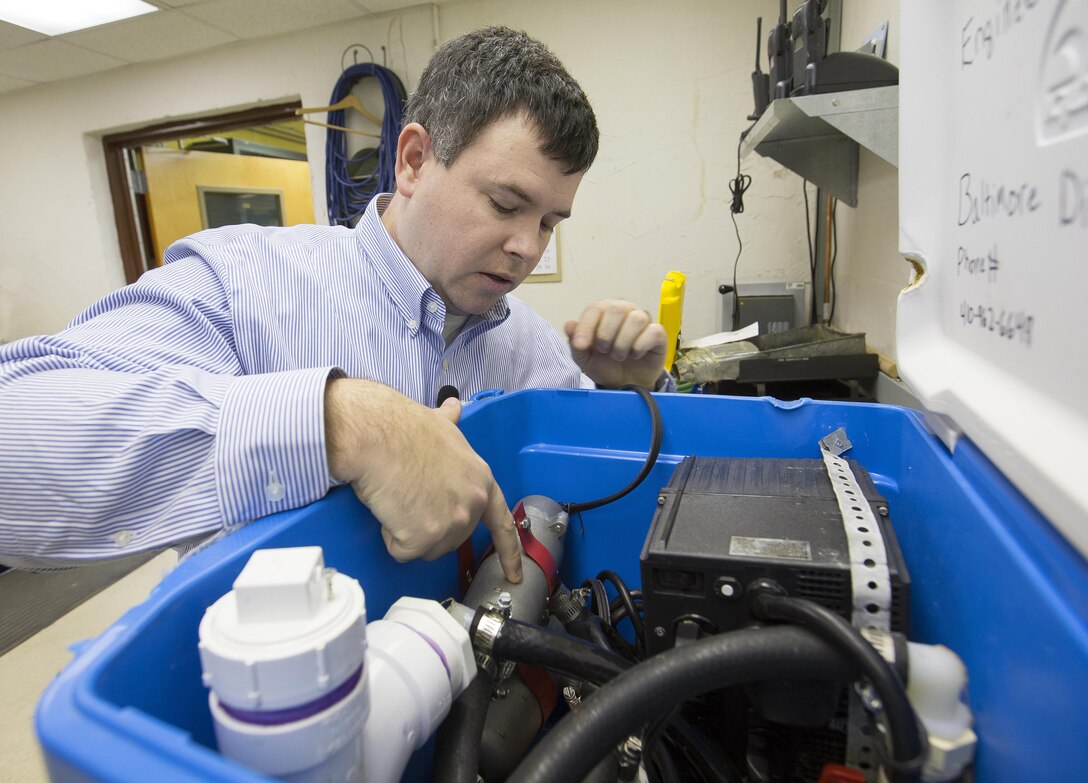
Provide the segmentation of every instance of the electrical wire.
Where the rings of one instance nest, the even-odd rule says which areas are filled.
[[[646,645],[644,625],[642,618],[636,607],[630,591],[625,583],[614,571],[606,569],[597,574],[597,579],[610,582],[617,591],[618,599],[626,610],[626,615],[633,627],[636,644],[636,650],[640,658],[645,656],[646,650]],[[611,624],[615,627],[620,619],[614,617]]]
[[[815,280],[816,268],[816,261],[811,228],[811,210],[807,187],[808,183],[807,179],[802,179],[805,209],[805,220],[807,243],[807,248],[809,256],[810,286],[810,301],[809,324],[816,324]]]
[[[610,608],[612,616],[613,624],[617,624],[628,615],[628,610],[622,598],[618,597],[611,602]],[[644,603],[639,590],[635,589],[630,591],[631,598],[635,609],[641,616],[643,609]]]
[[[605,648],[621,655],[633,663],[641,659],[641,654],[627,642],[614,626],[617,621],[613,619],[606,589],[600,578],[584,580],[580,588],[589,590],[592,597],[591,603],[593,612],[600,620],[600,628],[605,638]]]
[[[738,250],[735,258],[733,270],[733,301],[731,317],[731,324],[734,331],[738,328],[738,305],[739,293],[737,289],[737,273],[743,246],[738,226],[736,221],[735,214],[731,212],[730,216],[734,227],[738,245]]]
[[[636,385],[628,384],[621,387],[622,390],[628,390],[636,392],[646,402],[651,418],[652,435],[650,448],[642,468],[633,481],[624,488],[606,497],[597,500],[581,503],[560,503],[561,507],[570,515],[579,514],[584,511],[595,509],[620,499],[636,488],[646,477],[654,465],[660,452],[663,435],[663,426],[660,411],[652,395],[645,389]]]
[[[741,173],[741,157],[740,153],[742,144],[747,132],[751,130],[751,125],[745,132],[741,134],[737,147],[737,173],[735,178],[730,182],[729,187],[732,197],[730,209],[732,215],[743,213],[744,209],[743,197],[750,186],[753,178],[749,175]]]
[[[837,287],[835,283],[835,268],[837,257],[837,199],[832,199],[831,204],[831,225],[832,229],[831,233],[833,250],[831,260],[829,281],[831,296],[831,302],[828,320],[830,326],[834,316],[837,299]]]
[[[395,157],[402,118],[403,102],[406,94],[400,79],[391,70],[373,63],[361,63],[347,67],[337,81],[330,98],[330,104],[335,104],[349,95],[357,82],[365,78],[376,78],[382,90],[384,108],[379,139],[376,148],[359,151],[353,158],[348,155],[346,133],[333,127],[327,128],[326,145],[326,193],[330,225],[352,226],[375,194],[393,191],[395,184]],[[327,125],[345,127],[345,110],[340,109],[328,112]],[[366,174],[352,174],[350,167],[359,167],[373,162],[373,170]]]
[[[587,579],[582,583],[581,588],[591,590],[593,612],[599,616],[604,623],[611,625],[612,621],[611,616],[610,605],[607,598],[607,594],[603,584],[600,579]]]
[[[752,180],[750,175],[741,174],[741,157],[740,152],[743,141],[754,126],[754,124],[740,134],[737,147],[737,173],[735,178],[730,182],[729,187],[732,197],[730,208],[730,217],[736,234],[738,249],[734,262],[733,273],[733,305],[731,317],[731,323],[733,330],[737,328],[737,316],[739,293],[737,289],[737,273],[740,259],[743,249],[743,244],[736,219],[737,214],[743,213],[744,209],[743,198],[751,184]]]

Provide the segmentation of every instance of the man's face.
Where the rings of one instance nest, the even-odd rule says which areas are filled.
[[[556,224],[569,215],[583,173],[563,174],[564,165],[539,151],[540,140],[535,128],[520,116],[504,118],[492,124],[447,167],[434,158],[429,145],[414,189],[390,228],[395,240],[444,301],[449,312],[462,315],[488,312],[501,296],[514,290],[532,271],[546,247]]]

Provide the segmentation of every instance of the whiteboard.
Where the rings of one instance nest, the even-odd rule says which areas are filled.
[[[925,0],[901,5],[900,164],[900,249],[916,266],[915,281],[898,297],[897,352],[901,375],[935,418],[952,448],[960,436],[969,437],[1078,549],[1088,556],[1088,420],[1085,397],[1088,375],[1088,0]]]

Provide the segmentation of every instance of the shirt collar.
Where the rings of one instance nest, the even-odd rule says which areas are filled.
[[[414,334],[424,320],[424,314],[429,306],[440,319],[445,319],[445,305],[441,298],[389,234],[381,220],[381,215],[391,202],[392,194],[377,194],[368,205],[355,230],[361,248],[378,272],[378,276],[404,320],[409,330]],[[509,316],[510,308],[505,294],[486,312],[480,316],[472,316],[465,325],[464,331],[482,321],[502,322]]]

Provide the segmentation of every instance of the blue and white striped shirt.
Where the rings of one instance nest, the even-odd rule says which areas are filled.
[[[265,228],[248,225],[204,231],[173,244],[165,253],[165,264],[95,304],[56,336],[31,337],[0,347],[0,563],[27,568],[53,567],[156,548],[200,537],[282,510],[303,506],[323,496],[331,486],[324,441],[323,400],[327,378],[335,371],[385,384],[426,405],[433,405],[440,386],[453,384],[465,398],[484,389],[593,386],[572,361],[566,344],[548,323],[517,298],[507,295],[483,316],[473,316],[447,348],[442,336],[445,304],[386,232],[380,220],[378,196],[356,228],[312,226]]]

